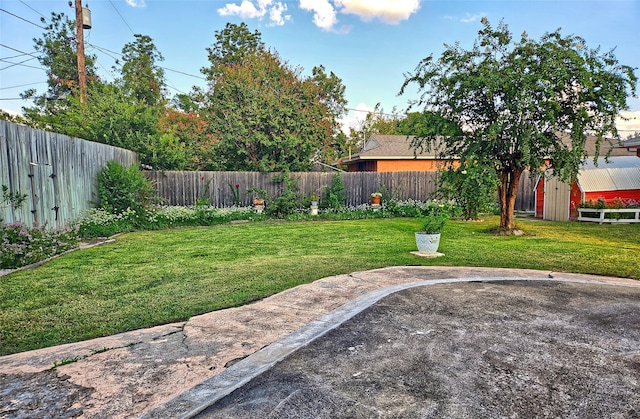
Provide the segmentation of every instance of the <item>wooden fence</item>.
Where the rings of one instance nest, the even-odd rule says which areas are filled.
[[[137,162],[137,155],[132,151],[35,129],[5,121],[0,121],[0,185],[7,185],[10,192],[27,194],[27,200],[18,210],[2,204],[0,210],[0,218],[7,222],[20,222],[34,226],[60,227],[89,207],[96,198],[96,176],[108,160],[115,160],[127,165]]]
[[[170,205],[193,205],[200,197],[216,207],[226,207],[234,204],[234,191],[237,184],[240,204],[246,206],[251,204],[253,195],[248,189],[255,188],[266,190],[271,198],[280,196],[282,184],[273,180],[279,174],[250,172],[218,172],[146,171],[146,175],[151,179],[164,202]],[[341,172],[340,176],[347,193],[347,204],[354,206],[370,202],[370,193],[382,190],[401,200],[411,199],[426,200],[437,188],[437,171],[416,171],[414,172]],[[304,197],[313,194],[322,195],[323,190],[331,184],[334,173],[316,172],[290,173],[299,180],[297,184]],[[530,211],[534,210],[533,183],[526,172],[522,177],[516,202],[516,211]]]

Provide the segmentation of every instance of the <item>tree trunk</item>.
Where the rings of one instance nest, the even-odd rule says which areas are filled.
[[[523,172],[523,169],[505,169],[499,173],[499,178],[500,182],[498,187],[500,210],[500,231],[506,233],[511,233],[515,228],[515,219],[514,214],[516,197],[519,184],[519,180]]]

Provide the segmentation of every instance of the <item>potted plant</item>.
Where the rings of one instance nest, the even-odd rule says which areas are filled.
[[[254,204],[254,208],[257,213],[262,213],[264,208],[265,201],[268,195],[266,190],[253,187],[247,191],[254,193],[253,204]]]
[[[313,193],[312,193],[310,197],[311,201],[310,214],[313,215],[318,215],[318,202],[319,198],[317,194]]]
[[[422,255],[436,254],[438,249],[441,235],[440,232],[446,223],[448,218],[446,215],[440,214],[439,215],[427,216],[422,219],[422,226],[420,231],[415,232],[416,244],[418,248],[418,253]]]
[[[381,199],[382,194],[379,192],[375,192],[371,194],[372,205],[380,205]]]

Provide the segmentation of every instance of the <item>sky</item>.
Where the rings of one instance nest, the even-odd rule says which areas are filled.
[[[84,0],[92,15],[92,28],[84,31],[86,53],[97,56],[98,75],[109,82],[115,78],[113,67],[125,44],[134,40],[134,34],[149,35],[164,58],[160,65],[164,68],[170,98],[177,93],[188,93],[193,86],[205,87],[206,83],[200,69],[208,66],[206,48],[215,43],[215,31],[223,29],[227,22],[238,24],[245,22],[251,30],[258,30],[266,46],[275,51],[292,67],[299,67],[304,75],[310,75],[314,66],[322,65],[342,79],[349,110],[344,125],[357,128],[366,115],[378,103],[386,114],[404,113],[410,101],[419,98],[416,89],[408,89],[403,96],[397,95],[407,75],[413,71],[421,60],[432,53],[437,58],[448,44],[459,42],[463,48],[471,48],[481,26],[480,19],[486,16],[494,27],[503,20],[517,39],[524,30],[534,39],[560,28],[563,35],[577,35],[585,38],[587,46],[608,51],[614,48],[619,62],[636,68],[636,75],[640,73],[640,0],[585,1],[581,0],[449,0],[300,0],[294,1],[258,0]],[[0,109],[16,112],[29,103],[19,99],[21,92],[33,87],[40,93],[45,92],[47,75],[36,59],[33,39],[41,37],[43,32],[41,18],[51,16],[51,12],[62,12],[73,19],[75,13],[66,0],[0,0]],[[640,130],[640,98],[628,98],[630,121],[619,121],[618,128],[623,137]]]

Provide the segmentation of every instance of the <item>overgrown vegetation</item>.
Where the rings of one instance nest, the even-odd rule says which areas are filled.
[[[15,268],[35,263],[78,247],[78,236],[77,229],[66,227],[58,229],[35,228],[29,227],[21,223],[0,223],[0,268],[4,269]]]
[[[462,218],[470,220],[474,220],[478,219],[480,213],[492,213],[499,212],[496,202],[496,195],[497,179],[493,170],[484,166],[479,165],[474,162],[469,162],[458,167],[450,167],[440,173],[438,180],[438,189],[434,196],[440,199],[454,200],[461,208],[463,213]]]
[[[323,190],[322,199],[319,205],[321,209],[330,209],[337,210],[345,206],[345,203],[347,198],[346,191],[339,173],[334,173],[331,184]]]
[[[594,209],[598,210],[603,209],[636,209],[640,208],[640,202],[632,199],[623,199],[617,198],[611,202],[608,202],[601,198],[596,201],[589,200],[580,204],[579,208]],[[616,220],[627,219],[635,219],[635,212],[605,212],[604,217],[606,219],[612,219]],[[591,213],[589,212],[583,212],[584,215],[591,216],[595,216],[596,212]]]
[[[19,191],[14,192],[10,191],[8,186],[3,184],[1,187],[2,196],[0,198],[0,209],[10,207],[14,209],[17,209],[21,207],[25,201],[28,195],[18,192]],[[4,221],[0,217],[0,222]]]
[[[133,165],[128,167],[116,161],[108,161],[106,165],[97,175],[97,183],[99,199],[97,203],[99,207],[111,214],[118,215],[128,213],[130,218],[137,219],[139,223],[143,223],[148,217],[148,210],[153,203],[157,201],[157,197],[154,189],[150,182],[144,175],[137,166]]]
[[[275,199],[269,201],[266,211],[268,215],[277,218],[283,218],[302,209],[303,201],[304,199],[299,190],[298,183],[299,179],[292,176],[286,172],[274,178],[274,182],[281,184],[280,185],[280,195]]]
[[[77,247],[78,241],[77,231],[72,228],[65,228],[50,230],[43,228],[31,228],[22,223],[5,223],[0,217],[0,269],[16,268],[38,262]],[[0,208],[10,206],[16,209],[21,208],[28,195],[18,192],[11,192],[6,184],[1,186],[2,195],[0,199]]]

